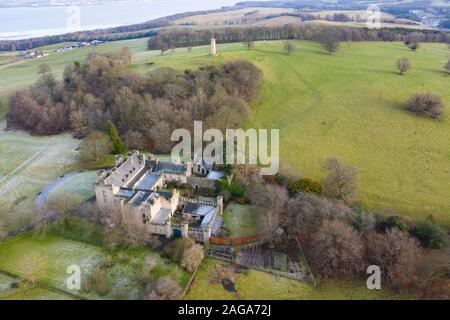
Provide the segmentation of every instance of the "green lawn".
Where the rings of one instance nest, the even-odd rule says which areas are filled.
[[[228,204],[228,205],[224,211],[223,216],[225,226],[229,233],[231,237],[243,237],[255,235],[257,232],[257,223],[255,215],[251,206],[247,205],[241,205],[233,202]]]
[[[227,300],[236,299],[251,300],[249,299],[263,300],[267,299],[288,300],[349,300],[353,299],[362,300],[372,300],[411,299],[415,297],[407,294],[398,295],[386,290],[368,290],[364,283],[354,282],[342,282],[328,281],[316,288],[306,283],[281,277],[258,271],[252,270],[248,270],[246,274],[239,274],[234,278],[236,291],[235,293],[226,291],[223,287],[221,283],[211,283],[210,279],[214,276],[216,264],[224,264],[215,260],[208,259],[203,262],[194,281],[193,287],[184,298],[188,300],[216,300],[223,299]]]
[[[0,294],[0,300],[73,300],[73,297],[67,294],[60,292],[37,286],[32,288],[20,288],[9,292],[5,294]]]
[[[36,263],[38,277],[41,282],[47,286],[82,296],[91,299],[102,299],[115,298],[120,294],[121,299],[141,299],[144,291],[143,283],[139,279],[137,275],[144,261],[152,260],[154,267],[149,273],[154,280],[164,276],[170,276],[179,282],[182,287],[186,286],[191,275],[176,264],[165,258],[161,257],[159,253],[146,248],[128,249],[120,253],[116,252],[112,255],[113,265],[104,269],[110,289],[106,296],[100,296],[94,291],[87,292],[81,291],[70,291],[66,286],[66,280],[69,275],[65,272],[70,265],[78,265],[81,269],[81,282],[86,281],[92,266],[100,265],[109,253],[100,247],[83,242],[70,240],[54,235],[47,235],[43,237],[30,234],[24,234],[7,240],[0,243],[0,270],[18,276],[23,272],[25,266],[38,257],[40,263]],[[0,286],[3,281],[0,277]],[[127,258],[120,258],[121,255]]]

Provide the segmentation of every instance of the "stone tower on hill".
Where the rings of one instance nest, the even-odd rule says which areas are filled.
[[[212,56],[216,56],[217,55],[217,51],[216,40],[213,35],[213,37],[211,39],[210,51],[210,55]]]

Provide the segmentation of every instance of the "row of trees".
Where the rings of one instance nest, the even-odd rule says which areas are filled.
[[[209,44],[210,40],[213,35],[219,43],[240,42],[247,42],[265,40],[280,40],[297,39],[302,40],[325,41],[324,36],[331,36],[341,41],[405,41],[413,47],[420,42],[450,42],[450,34],[442,31],[431,31],[425,30],[420,32],[404,29],[397,29],[385,28],[377,30],[362,29],[350,27],[333,27],[314,25],[299,25],[287,24],[283,26],[265,27],[226,28],[210,30],[188,29],[169,29],[158,32],[156,36],[149,39],[148,44],[148,50],[159,50],[164,51],[170,48],[183,47],[188,47]],[[331,47],[332,51],[335,44],[333,40]]]
[[[169,152],[172,146],[170,139],[172,131],[177,128],[191,128],[194,120],[202,120],[205,126],[221,129],[241,127],[251,111],[247,104],[258,96],[262,80],[262,72],[250,62],[242,60],[231,61],[222,65],[202,67],[194,71],[188,70],[181,72],[166,68],[160,68],[144,76],[129,71],[128,67],[132,58],[129,50],[125,48],[118,53],[90,54],[85,63],[75,62],[65,68],[62,81],[56,81],[49,67],[44,65],[39,68],[40,77],[36,83],[27,89],[15,93],[10,99],[10,108],[7,117],[8,128],[20,128],[39,135],[54,134],[65,131],[72,131],[75,137],[83,137],[93,131],[98,130],[109,133],[116,153],[123,153],[126,147],[121,144],[121,137],[128,148],[147,149],[156,152]],[[101,144],[107,149],[108,143]]]
[[[382,218],[356,206],[358,180],[356,168],[345,165],[337,158],[330,158],[322,166],[328,172],[322,182],[317,182],[311,179],[302,178],[286,187],[284,179],[277,179],[264,183],[254,170],[239,170],[235,175],[239,182],[246,185],[246,197],[256,206],[260,220],[260,230],[266,234],[274,236],[280,228],[284,229],[288,234],[299,239],[306,249],[307,256],[315,273],[322,277],[345,278],[363,278],[369,265],[378,265],[382,270],[382,285],[397,289],[406,288],[414,288],[420,291],[424,298],[435,298],[446,299],[450,297],[448,272],[450,271],[450,255],[445,248],[448,243],[448,235],[431,216],[419,223],[410,225],[397,215]]]
[[[323,29],[318,38],[319,41],[327,52],[330,55],[338,51],[340,47],[340,34],[332,29]],[[287,40],[284,44],[284,50],[288,56],[296,51],[296,47],[295,43],[291,40]],[[245,48],[249,50],[254,46],[254,40],[246,40],[244,43]]]

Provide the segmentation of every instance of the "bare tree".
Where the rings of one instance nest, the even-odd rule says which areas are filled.
[[[411,69],[411,63],[409,59],[407,58],[399,58],[396,62],[397,69],[399,70],[400,75],[402,75],[403,76],[407,71]]]
[[[362,240],[358,233],[350,226],[336,220],[325,220],[320,228],[314,235],[311,243],[310,254],[311,262],[315,269],[319,271],[321,275],[333,277],[351,277],[362,271],[364,267],[364,245]]]
[[[420,257],[415,267],[415,276],[414,278],[415,286],[421,291],[422,299],[445,300],[450,300],[450,280],[448,276],[450,269],[450,254],[449,250],[442,250],[440,251],[431,251]]]
[[[160,278],[156,283],[151,283],[147,284],[145,291],[145,295],[146,299],[151,300],[175,300],[180,298],[182,291],[182,289],[178,282],[168,276]]]
[[[391,228],[385,234],[374,233],[370,234],[367,241],[367,256],[370,264],[376,265],[380,267],[384,276],[383,280],[391,286],[395,288],[400,288],[412,284],[415,270],[416,259],[420,256],[421,252],[417,241],[406,233],[401,231],[396,228]]]
[[[93,163],[102,162],[107,154],[113,151],[113,146],[110,137],[106,134],[102,132],[98,131],[94,131],[87,135],[83,140],[80,145],[80,149],[79,158],[82,163]]]
[[[250,39],[249,39],[245,41],[244,42],[244,47],[248,50],[250,50],[253,46],[254,48],[254,41]]]
[[[353,167],[344,165],[339,159],[333,157],[326,160],[323,166],[328,172],[328,174],[325,178],[322,184],[324,188],[325,194],[329,197],[334,199],[343,201],[346,203],[350,203],[357,198],[357,187],[358,183],[357,176],[357,170]]]
[[[296,47],[294,43],[291,41],[286,41],[284,44],[284,49],[287,55],[289,55],[296,51]]]
[[[259,210],[259,228],[262,233],[271,239],[274,234],[280,226],[284,215],[288,198],[288,193],[285,188],[277,185],[266,184],[261,189],[257,195],[256,193],[253,199],[254,203],[258,204]]]
[[[192,273],[201,263],[204,257],[204,247],[199,244],[193,244],[193,245],[186,249],[183,254],[180,264],[183,268],[184,267],[187,271]]]
[[[117,208],[105,210],[101,212],[103,227],[104,241],[106,246],[110,248],[114,248],[118,246],[136,247],[145,245],[149,240],[150,236],[139,212],[130,206],[125,206],[122,208]]]
[[[46,261],[40,253],[36,252],[29,255],[23,257],[17,265],[17,272],[21,280],[28,285],[35,286],[42,275],[45,274],[45,270],[47,266]]]
[[[338,31],[331,29],[324,29],[320,34],[319,38],[321,43],[325,49],[330,55],[338,51],[340,47],[340,35]]]
[[[294,198],[289,199],[286,210],[287,214],[285,218],[284,224],[288,232],[292,235],[297,237],[305,244],[309,243],[313,234],[321,227],[324,220],[338,219],[343,220],[354,214],[353,211],[341,202],[336,202],[318,195],[307,193],[300,193]]]
[[[4,238],[6,235],[5,229],[5,225],[3,221],[0,218],[0,240]]]

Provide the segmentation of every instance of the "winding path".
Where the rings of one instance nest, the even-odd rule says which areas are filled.
[[[37,196],[36,201],[37,208],[38,212],[43,212],[48,209],[46,202],[50,193],[56,188],[60,186],[65,182],[70,179],[76,176],[83,174],[84,172],[80,171],[76,171],[65,175],[54,181],[42,190],[40,194]]]

